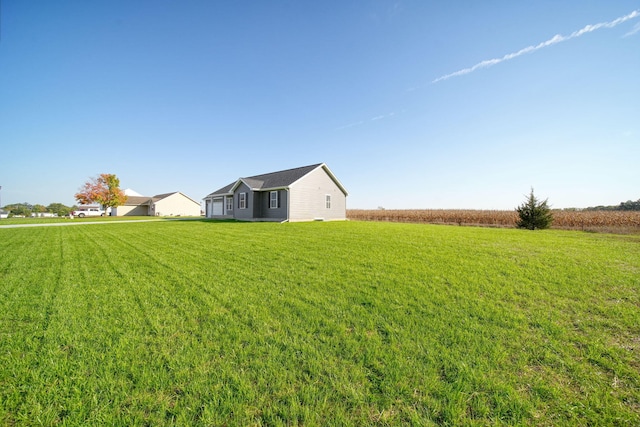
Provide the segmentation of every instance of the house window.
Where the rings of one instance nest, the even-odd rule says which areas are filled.
[[[274,209],[277,208],[278,208],[278,191],[271,191],[270,194],[270,208]]]
[[[226,211],[232,211],[233,209],[233,199],[231,196],[227,196],[229,197],[226,197]]]
[[[247,193],[243,193],[245,192],[239,194],[239,208],[241,209],[245,209],[247,206],[247,202],[246,197],[247,199]]]
[[[326,195],[325,196],[325,206],[327,209],[331,209],[331,196],[332,195],[328,194]]]

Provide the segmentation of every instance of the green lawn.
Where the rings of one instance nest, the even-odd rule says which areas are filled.
[[[203,219],[200,217],[182,217],[174,216],[170,217],[134,216],[108,216],[104,217],[96,216],[83,217],[85,218],[75,217],[72,219],[65,217],[36,217],[16,218],[16,217],[0,219],[0,226],[18,225],[29,224],[27,225],[38,224],[64,224],[90,222],[105,222],[138,221],[143,220],[147,221],[158,220],[172,220],[195,219]]]
[[[145,223],[0,229],[0,425],[451,425],[640,425],[640,237],[602,234],[365,222],[277,224],[198,221],[164,221]]]

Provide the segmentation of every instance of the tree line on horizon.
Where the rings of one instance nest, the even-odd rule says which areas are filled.
[[[18,203],[6,205],[1,208],[10,215],[8,216],[23,216],[27,217],[34,213],[47,213],[56,214],[62,217],[66,216],[72,211],[77,209],[78,205],[67,206],[61,203],[50,203],[49,205],[45,206],[41,204],[33,204],[26,202]],[[580,209],[586,211],[640,211],[640,198],[636,201],[631,200],[612,206],[597,206]]]
[[[625,202],[621,202],[619,205],[609,206],[604,206],[600,205],[598,206],[585,208],[584,210],[595,211],[640,211],[640,198],[636,201],[629,200]]]
[[[104,173],[87,181],[74,196],[77,201],[84,205],[92,203],[96,203],[106,209],[108,207],[115,207],[126,202],[127,198],[123,191],[119,188],[120,182],[115,174],[104,174]],[[33,205],[27,202],[4,206],[4,210],[9,212],[9,216],[22,216],[27,217],[33,214],[46,213],[55,214],[62,217],[69,215],[71,211],[76,210],[78,206],[74,205],[70,207],[60,203],[52,203],[45,207],[39,204]]]
[[[45,213],[57,214],[59,216],[66,216],[73,210],[77,209],[77,205],[67,206],[61,203],[52,203],[46,206],[39,204],[31,204],[27,202],[19,203],[6,205],[2,209],[7,212],[8,212],[9,216],[23,216],[27,217],[34,213],[36,214]]]

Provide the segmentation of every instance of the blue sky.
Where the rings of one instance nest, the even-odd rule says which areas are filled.
[[[124,187],[148,196],[178,190],[197,200],[239,177],[325,162],[349,191],[348,208],[439,208],[514,209],[531,189],[556,208],[615,204],[640,197],[640,1],[433,2],[417,1],[135,1],[32,1],[4,0],[0,5],[0,195],[2,205],[20,202],[74,204],[73,194],[90,178],[102,173],[116,173]]]

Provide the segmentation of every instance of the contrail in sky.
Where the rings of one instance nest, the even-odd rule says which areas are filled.
[[[640,24],[636,24],[633,29],[626,34],[625,35],[624,37],[628,37],[637,33],[640,32]]]
[[[640,10],[635,10],[627,15],[616,19],[612,21],[600,23],[592,25],[587,25],[581,29],[572,33],[568,36],[556,35],[550,39],[535,45],[528,46],[516,52],[507,54],[500,58],[496,58],[482,61],[470,67],[436,78],[432,83],[436,83],[450,78],[467,74],[482,68],[487,68],[505,61],[510,60],[525,54],[530,53],[549,46],[575,38],[579,37],[585,34],[604,28],[612,28],[628,20],[640,17]]]

